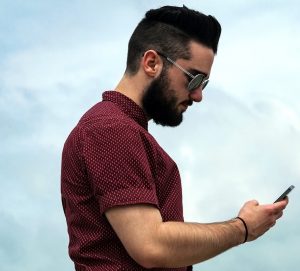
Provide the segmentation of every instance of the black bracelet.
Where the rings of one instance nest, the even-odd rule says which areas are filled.
[[[236,217],[236,219],[240,219],[238,220],[242,221],[243,224],[245,228],[245,239],[243,243],[245,243],[247,241],[248,235],[248,230],[246,222],[244,221],[245,220],[240,217]]]

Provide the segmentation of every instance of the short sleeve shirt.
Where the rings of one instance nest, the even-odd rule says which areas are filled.
[[[91,271],[146,270],[135,262],[129,255],[106,218],[105,213],[109,208],[134,204],[150,204],[156,206],[160,211],[163,221],[183,221],[182,195],[180,178],[178,169],[175,163],[148,132],[148,121],[144,112],[139,106],[126,96],[116,91],[108,91],[103,93],[103,100],[86,112],[72,131],[65,142],[62,157],[61,184],[62,201],[68,227],[69,241],[69,254],[75,265],[76,271]],[[152,269],[155,270],[189,270],[186,268],[171,269]]]

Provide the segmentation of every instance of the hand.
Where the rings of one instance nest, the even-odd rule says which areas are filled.
[[[246,202],[240,211],[238,215],[240,217],[244,220],[247,225],[248,231],[248,236],[247,241],[251,241],[256,239],[262,235],[272,227],[276,224],[277,219],[278,219],[283,215],[283,211],[288,203],[288,198],[287,198],[279,202],[273,204],[261,205],[255,200],[250,201]]]

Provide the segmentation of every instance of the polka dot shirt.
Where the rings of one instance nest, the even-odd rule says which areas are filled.
[[[182,197],[181,184],[179,172],[175,163],[148,132],[148,124],[146,115],[140,107],[127,97],[117,91],[108,91],[103,93],[103,101],[98,103],[85,113],[77,125],[71,132],[64,145],[62,156],[61,185],[62,201],[68,227],[69,241],[69,254],[75,265],[76,271],[88,271],[147,270],[135,262],[129,255],[106,218],[105,213],[110,207],[136,204],[152,204],[158,208],[164,221],[183,221]],[[154,270],[192,270],[185,268],[176,269],[151,269]]]

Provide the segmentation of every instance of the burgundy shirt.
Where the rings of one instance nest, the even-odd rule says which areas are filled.
[[[69,239],[69,254],[75,265],[76,271],[87,271],[146,270],[134,261],[127,252],[106,218],[105,213],[108,209],[115,206],[135,204],[152,204],[158,208],[162,216],[163,221],[183,221],[182,196],[181,183],[179,173],[175,163],[148,132],[147,128],[147,118],[142,109],[129,98],[116,91],[108,91],[103,93],[103,101],[97,104],[84,114],[65,142],[62,157],[61,184],[62,201],[68,227]],[[187,270],[187,268],[155,269],[153,270]]]

